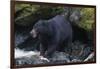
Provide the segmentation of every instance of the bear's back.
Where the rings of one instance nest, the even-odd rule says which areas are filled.
[[[67,37],[71,36],[72,34],[72,29],[71,25],[67,19],[63,16],[62,15],[58,15],[53,18],[48,21],[52,24],[49,24],[53,26],[56,27],[56,31],[55,29],[56,33],[58,31],[61,36],[61,38],[64,39]],[[64,38],[63,37],[62,36],[64,36]]]

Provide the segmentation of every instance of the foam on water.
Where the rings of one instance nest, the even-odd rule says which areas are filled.
[[[18,49],[15,49],[15,58],[28,57],[32,56],[33,55],[40,55],[40,52],[36,51],[26,51]]]

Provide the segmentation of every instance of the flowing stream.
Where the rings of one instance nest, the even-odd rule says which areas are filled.
[[[74,62],[78,62],[83,61],[83,58],[87,56],[91,51],[90,52],[90,47],[88,47],[82,50],[84,51],[81,51],[81,46],[84,47],[84,45],[77,42],[75,43],[73,43],[73,48],[74,54],[73,52],[74,56],[70,56],[68,53],[64,52],[59,52],[57,51],[53,53],[52,57],[48,59],[48,60],[43,58],[41,59],[40,53],[38,49],[37,51],[37,47],[39,47],[39,44],[37,40],[35,39],[34,39],[27,34],[17,33],[15,33],[15,56],[14,54],[15,60],[15,64],[19,66],[19,65],[30,64],[43,64],[47,63],[51,64],[58,63],[65,63]],[[81,54],[83,54],[81,56],[77,55],[78,51],[78,50],[82,52]],[[72,61],[71,61],[69,57],[73,58],[72,59]],[[79,57],[81,57],[81,61],[80,58]],[[47,61],[50,60],[50,62]]]

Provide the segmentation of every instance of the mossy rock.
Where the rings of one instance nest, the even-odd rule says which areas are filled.
[[[63,8],[59,7],[45,6],[44,4],[43,6],[39,5],[23,4],[16,4],[15,9],[15,24],[17,24],[23,26],[28,26],[32,25],[38,21],[40,19],[49,19],[62,12]]]

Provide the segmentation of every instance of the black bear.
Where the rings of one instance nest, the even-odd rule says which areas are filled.
[[[45,20],[39,20],[33,27],[32,31],[30,32],[33,38],[37,37],[38,36],[39,37],[40,45],[40,55],[46,57],[50,56],[51,54],[52,56],[52,52],[53,54],[55,50],[59,49],[62,45],[60,44],[65,44],[63,43],[68,44],[65,46],[68,46],[68,49],[72,47],[69,46],[71,46],[72,40],[72,28],[68,20],[66,20],[66,18],[62,15],[58,15],[52,18],[53,19]]]

